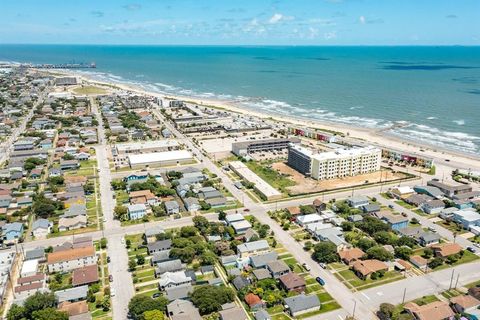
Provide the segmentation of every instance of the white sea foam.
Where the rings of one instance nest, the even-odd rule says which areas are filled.
[[[435,117],[431,116],[432,117],[427,117],[427,120],[434,120],[439,118]]]
[[[452,121],[458,125],[463,125],[465,124],[465,120],[461,119],[457,120],[454,120]]]

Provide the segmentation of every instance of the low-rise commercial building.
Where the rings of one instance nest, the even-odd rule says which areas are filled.
[[[178,150],[174,151],[169,151],[149,153],[139,154],[129,154],[127,157],[129,166],[134,169],[149,167],[171,166],[172,165],[185,164],[194,161],[193,155],[189,151],[185,150]]]

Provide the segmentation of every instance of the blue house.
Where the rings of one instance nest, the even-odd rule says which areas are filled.
[[[387,223],[393,230],[397,231],[404,228],[408,227],[409,220],[408,217],[404,217],[401,215],[397,215],[387,214],[389,215],[384,215],[381,219]]]
[[[14,242],[16,241],[22,236],[24,227],[22,223],[16,222],[12,222],[14,223],[9,223],[3,226],[2,229],[2,237],[4,241],[8,241],[9,242],[13,241]]]
[[[134,220],[141,219],[146,215],[146,206],[143,204],[135,204],[133,205],[129,205],[127,208],[128,213],[129,217],[130,220]]]

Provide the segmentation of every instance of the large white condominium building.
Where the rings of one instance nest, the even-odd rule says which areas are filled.
[[[313,178],[319,180],[323,180],[340,178],[374,172],[380,170],[381,154],[381,149],[371,146],[347,149],[339,149],[328,152],[316,153],[303,147],[295,145],[291,145],[289,149],[288,164],[292,167],[305,174],[309,174]]]

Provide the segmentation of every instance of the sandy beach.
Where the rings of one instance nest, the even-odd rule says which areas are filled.
[[[238,107],[230,101],[225,101],[167,94],[167,93],[152,92],[131,84],[114,82],[114,83],[100,81],[74,71],[64,70],[60,70],[48,71],[42,70],[40,71],[53,73],[56,75],[61,74],[79,77],[83,81],[88,83],[111,88],[116,87],[122,90],[130,91],[140,94],[153,96],[163,98],[168,98],[182,100],[200,105],[224,109],[233,112],[252,116],[264,119],[268,119],[296,125],[307,128],[313,128],[341,132],[350,137],[366,141],[373,145],[406,151],[407,152],[420,154],[424,156],[433,158],[436,164],[446,167],[476,170],[480,170],[480,155],[470,154],[427,144],[406,140],[388,133],[388,131],[349,126],[341,124],[315,120],[314,121],[301,118],[268,113],[263,111],[257,111]]]

